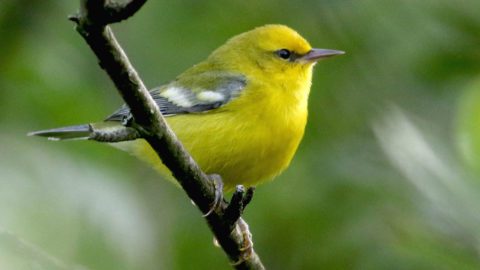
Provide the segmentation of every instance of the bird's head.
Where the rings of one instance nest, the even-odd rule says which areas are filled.
[[[222,46],[212,53],[209,59],[222,61],[224,64],[228,64],[230,68],[246,73],[262,73],[271,76],[285,76],[298,74],[311,73],[312,68],[316,62],[322,59],[345,53],[342,51],[312,48],[310,44],[300,35],[292,29],[283,25],[265,25],[233,37]]]

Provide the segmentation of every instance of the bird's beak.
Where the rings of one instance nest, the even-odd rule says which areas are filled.
[[[345,52],[343,51],[327,49],[323,49],[313,48],[307,53],[299,58],[299,59],[310,62],[315,62],[320,60],[324,58],[332,57],[333,56],[345,54]]]

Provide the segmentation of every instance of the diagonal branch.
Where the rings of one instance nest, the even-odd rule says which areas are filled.
[[[191,199],[205,215],[207,221],[216,239],[225,252],[236,269],[264,269],[260,259],[251,246],[247,247],[248,252],[246,253],[245,243],[251,243],[247,225],[240,216],[242,211],[251,198],[251,192],[237,192],[234,205],[229,207],[228,203],[222,200],[215,206],[214,211],[210,211],[217,200],[219,191],[214,181],[204,173],[185,149],[174,133],[167,125],[156,104],[123,50],[118,43],[108,25],[109,23],[118,22],[132,16],[147,0],[131,0],[124,4],[113,4],[105,0],[81,0],[80,11],[69,18],[77,24],[76,29],[86,41],[97,57],[100,65],[108,74],[131,111],[134,119],[132,126],[137,132],[126,134],[100,134],[92,140],[118,141],[118,136],[132,139],[139,136],[146,139],[175,177]],[[234,209],[237,204],[241,209]]]

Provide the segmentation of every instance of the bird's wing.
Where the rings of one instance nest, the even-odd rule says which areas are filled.
[[[213,71],[199,73],[191,76],[181,76],[174,81],[166,85],[151,90],[150,93],[164,116],[168,116],[191,113],[199,113],[218,108],[226,104],[234,98],[238,96],[245,87],[247,82],[245,76],[232,73]],[[124,104],[121,108],[105,119],[107,121],[123,121],[131,117],[129,107]]]

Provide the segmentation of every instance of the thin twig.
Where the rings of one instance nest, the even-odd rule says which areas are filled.
[[[116,129],[112,130],[104,129],[96,130],[91,124],[90,127],[91,133],[88,139],[100,142],[107,142],[109,143],[126,141],[133,140],[137,139],[141,137],[139,133],[136,129],[128,127],[121,129]]]
[[[132,0],[122,5],[111,3],[105,0],[81,0],[81,5],[79,13],[68,18],[77,24],[77,30],[83,37],[97,57],[100,65],[108,74],[131,111],[134,120],[132,126],[140,136],[147,140],[178,181],[192,201],[196,204],[205,216],[208,223],[218,242],[224,250],[236,269],[264,269],[260,259],[251,246],[245,248],[245,243],[250,240],[249,232],[241,229],[248,229],[248,225],[239,217],[246,203],[243,196],[238,204],[239,209],[235,210],[232,205],[231,211],[240,213],[237,220],[233,222],[226,220],[224,214],[229,204],[222,200],[218,201],[218,190],[213,182],[199,167],[167,125],[156,104],[123,50],[118,43],[107,24],[121,21],[132,16],[147,0]],[[212,206],[219,201],[213,212],[209,213]],[[117,138],[108,137],[109,141]],[[248,254],[244,253],[248,248]]]

